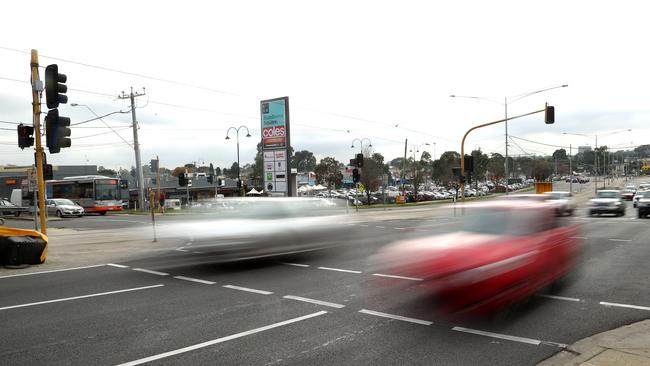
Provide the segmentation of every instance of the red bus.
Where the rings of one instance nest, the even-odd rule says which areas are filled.
[[[118,193],[118,189],[119,179],[96,175],[68,177],[60,180],[52,180],[46,181],[46,190],[47,198],[64,198],[69,199],[77,203],[84,208],[85,212],[94,212],[103,215],[110,211],[122,211],[122,205]]]

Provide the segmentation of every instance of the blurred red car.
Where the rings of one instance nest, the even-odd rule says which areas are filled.
[[[465,207],[466,215],[462,229],[458,232],[398,242],[391,245],[381,252],[380,257],[390,274],[423,279],[424,285],[434,293],[438,304],[445,313],[461,315],[484,315],[531,295],[547,285],[559,280],[571,270],[575,263],[582,244],[579,226],[556,216],[554,205],[547,202],[524,200],[502,200]]]

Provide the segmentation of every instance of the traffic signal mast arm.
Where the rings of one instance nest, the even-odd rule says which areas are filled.
[[[549,124],[554,122],[554,107],[546,105],[544,109],[539,110],[519,115],[498,120],[478,125],[471,128],[465,133],[461,141],[460,162],[461,193],[463,202],[465,197],[464,191],[465,185],[464,179],[465,175],[465,162],[464,145],[466,138],[470,132],[477,129],[488,126],[507,121],[542,112],[546,112],[546,123]]]

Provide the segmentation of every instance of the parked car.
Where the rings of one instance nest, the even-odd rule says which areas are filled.
[[[636,190],[635,186],[626,186],[624,190],[623,190],[621,194],[623,199],[625,200],[629,200],[629,201],[633,200],[633,198],[636,192]]]
[[[467,215],[461,230],[456,232],[401,241],[391,244],[380,252],[377,260],[383,265],[382,272],[421,279],[423,287],[431,290],[441,311],[454,315],[479,315],[491,312],[529,296],[550,284],[557,283],[570,272],[576,262],[582,243],[579,237],[580,225],[555,216],[555,206],[549,202],[524,200],[497,200],[466,206]]]
[[[572,216],[577,206],[573,197],[570,192],[562,191],[553,191],[549,192],[545,192],[544,195],[547,201],[548,201],[555,205],[556,212],[559,216],[566,214]]]
[[[59,198],[55,199],[47,199],[45,203],[46,203],[47,209],[48,214],[54,214],[58,217],[73,216],[82,217],[84,214],[84,208],[68,199],[62,199]]]
[[[650,190],[648,191],[643,191],[642,195],[639,200],[637,204],[637,216],[638,218],[642,218],[647,216],[650,215]]]
[[[29,211],[27,210],[29,209],[25,207],[21,207],[17,206],[9,201],[1,198],[0,203],[0,216],[5,216],[12,215],[18,217],[21,213]]]
[[[617,216],[624,216],[626,205],[622,198],[620,190],[598,190],[596,197],[590,200],[588,211],[590,217],[596,214],[614,214]]]

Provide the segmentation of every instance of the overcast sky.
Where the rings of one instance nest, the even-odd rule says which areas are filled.
[[[459,151],[462,134],[474,125],[504,117],[503,98],[564,84],[570,85],[521,99],[507,106],[510,116],[541,109],[546,101],[556,107],[556,124],[544,125],[542,113],[509,122],[510,154],[550,154],[556,148],[524,140],[560,146],[594,145],[594,137],[569,136],[562,133],[599,134],[598,144],[623,147],[650,143],[650,113],[647,90],[650,84],[647,10],[644,2],[564,1],[447,1],[395,2],[350,0],[321,2],[297,1],[167,1],[113,1],[100,3],[84,1],[11,1],[3,5],[0,46],[0,141],[0,164],[30,164],[34,152],[18,149],[14,122],[32,122],[29,77],[29,49],[39,50],[41,67],[55,62],[68,77],[69,102],[86,105],[99,115],[128,109],[128,101],[115,98],[123,91],[146,89],[146,95],[136,99],[143,164],[159,154],[162,166],[172,167],[195,161],[229,167],[236,158],[235,139],[224,140],[228,127],[246,125],[253,137],[240,136],[242,165],[253,160],[260,137],[259,100],[285,96],[290,98],[292,147],[313,151],[318,158],[333,156],[346,163],[355,151],[350,148],[353,138],[369,138],[375,150],[390,159],[404,154],[404,140],[417,145],[437,156],[448,150]],[[116,114],[103,119],[123,137],[119,137],[98,120],[72,129],[72,147],[47,158],[53,164],[95,164],[113,168],[134,166],[134,152],[122,139],[132,142],[131,114]],[[504,125],[497,125],[472,132],[465,143],[467,151],[477,147],[487,152],[505,153]],[[71,117],[74,124],[94,117],[86,107],[60,106],[61,114]],[[452,94],[485,97],[495,101],[448,97]],[[47,19],[56,19],[60,29],[48,30]],[[631,132],[607,134],[629,128]]]

